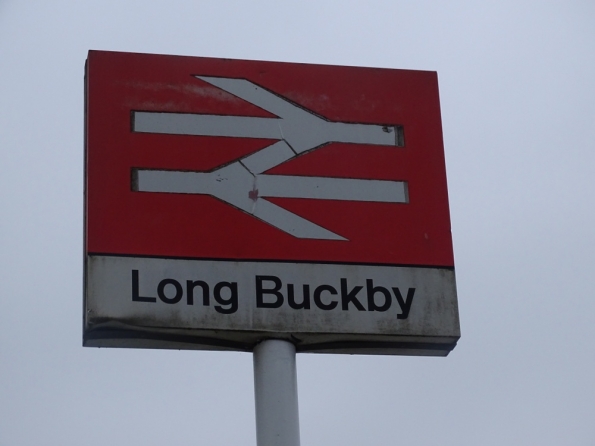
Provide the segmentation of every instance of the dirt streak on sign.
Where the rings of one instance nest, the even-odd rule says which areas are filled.
[[[111,346],[250,350],[261,339],[272,337],[292,340],[300,351],[399,354],[446,355],[460,338],[437,81],[435,72],[297,64],[90,51],[86,68],[86,256],[84,345]]]

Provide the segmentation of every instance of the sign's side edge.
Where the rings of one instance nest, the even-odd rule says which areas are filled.
[[[82,309],[83,313],[82,324],[82,344],[85,345],[85,332],[87,324],[87,310],[88,268],[87,240],[88,208],[88,188],[87,181],[88,169],[87,165],[88,161],[88,110],[89,102],[88,98],[89,88],[88,84],[89,80],[89,62],[91,51],[89,51],[89,55],[85,61],[84,70],[84,80],[83,85],[84,93],[84,122],[83,145],[84,158],[83,159],[83,254],[83,279],[82,283],[83,299]]]

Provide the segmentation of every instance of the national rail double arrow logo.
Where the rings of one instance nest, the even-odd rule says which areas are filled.
[[[211,195],[297,238],[331,240],[347,240],[341,236],[270,202],[265,198],[274,197],[400,203],[408,203],[407,182],[397,181],[280,175],[265,174],[267,171],[306,152],[315,150],[331,142],[336,142],[392,146],[402,146],[402,130],[399,126],[349,123],[329,121],[275,93],[244,79],[198,76],[195,77],[274,114],[277,118],[135,111],[132,117],[133,132],[187,135],[277,139],[276,143],[210,172],[133,169],[133,188],[137,191]]]

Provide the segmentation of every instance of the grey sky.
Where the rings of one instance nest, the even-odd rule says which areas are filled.
[[[595,4],[590,1],[453,1],[322,1],[303,2],[255,1],[104,1],[98,2],[2,0],[0,8],[0,445],[80,445],[255,444],[251,354],[81,348],[82,300],[83,69],[88,49],[432,70],[439,76],[462,333],[460,344],[447,358],[298,355],[302,445],[561,445],[595,444],[595,345],[594,302],[595,228]]]

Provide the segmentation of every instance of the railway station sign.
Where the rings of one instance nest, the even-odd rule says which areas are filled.
[[[236,350],[251,351],[255,344],[268,337],[293,341],[298,351],[446,356],[460,337],[437,79],[436,72],[90,51],[87,61],[85,83],[85,241],[84,346]]]

